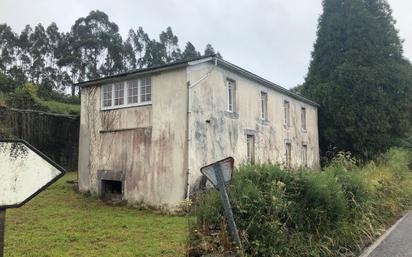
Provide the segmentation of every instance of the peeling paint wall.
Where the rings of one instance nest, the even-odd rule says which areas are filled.
[[[151,75],[152,95],[152,105],[101,111],[101,98],[100,86],[86,87],[81,90],[81,114],[79,152],[79,190],[84,192],[88,191],[97,195],[100,181],[97,179],[99,171],[123,172],[125,176],[124,197],[130,204],[143,203],[159,207],[163,205],[174,206],[185,198],[186,175],[186,118],[187,111],[186,98],[187,90],[185,69],[178,69]]]
[[[189,126],[191,138],[189,145],[189,151],[191,179],[191,185],[196,186],[199,181],[201,167],[229,156],[233,156],[237,165],[247,162],[247,151],[246,134],[255,134],[255,163],[270,162],[284,164],[286,157],[286,142],[291,142],[291,164],[294,169],[303,165],[302,153],[303,149],[303,143],[307,145],[308,151],[307,159],[309,168],[319,168],[319,158],[317,108],[313,106],[285,95],[232,72],[209,63],[188,67],[188,81],[197,81],[205,74],[211,73],[207,78],[191,89],[191,113],[189,121]],[[227,78],[236,81],[236,114],[227,112],[226,83]],[[268,93],[268,121],[263,122],[261,118],[260,95],[261,90]],[[285,126],[283,100],[290,101],[290,127]],[[307,131],[301,129],[301,107],[306,107]]]

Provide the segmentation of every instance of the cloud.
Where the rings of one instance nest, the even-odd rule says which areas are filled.
[[[317,20],[322,11],[321,0],[313,0],[309,1],[293,0],[286,1],[278,0],[225,0],[193,0],[189,1],[177,0],[135,0],[87,0],[58,1],[48,0],[28,1],[18,0],[2,0],[0,4],[0,23],[7,23],[17,31],[21,31],[26,24],[34,25],[40,22],[47,26],[54,20],[62,31],[68,31],[76,19],[82,16],[86,16],[91,10],[99,9],[107,13],[112,21],[118,24],[122,35],[125,36],[130,28],[136,28],[141,25],[149,35],[157,38],[159,33],[169,25],[178,36],[181,48],[189,40],[195,45],[198,50],[203,51],[206,44],[211,43],[216,50],[220,51],[225,59],[233,63],[285,87],[290,88],[302,83],[306,74],[310,60],[310,56],[316,36]],[[401,38],[405,39],[405,55],[411,59],[412,55],[412,32],[409,28],[412,23],[412,18],[409,14],[412,4],[403,0],[390,0]]]

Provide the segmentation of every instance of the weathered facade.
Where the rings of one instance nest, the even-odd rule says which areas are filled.
[[[319,158],[317,116],[317,105],[310,101],[223,60],[213,57],[208,57],[147,69],[139,70],[110,77],[81,83],[81,114],[79,156],[79,190],[102,195],[107,191],[118,191],[122,198],[130,203],[143,203],[155,206],[175,206],[189,195],[191,189],[197,185],[201,176],[200,167],[228,156],[233,156],[237,164],[249,162],[267,162],[278,163],[296,168],[304,166],[316,169],[319,165]]]

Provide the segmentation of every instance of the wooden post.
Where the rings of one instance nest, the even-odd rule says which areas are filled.
[[[5,230],[5,219],[6,209],[1,209],[0,207],[0,257],[3,257],[4,255],[4,248]]]

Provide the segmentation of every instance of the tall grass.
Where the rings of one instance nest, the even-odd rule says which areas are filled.
[[[406,150],[392,149],[376,162],[372,162],[362,167],[357,166],[355,161],[346,154],[339,154],[324,171],[285,171],[272,164],[262,165],[242,166],[235,173],[233,182],[229,189],[235,219],[239,229],[244,249],[239,254],[251,256],[356,256],[367,245],[384,232],[385,228],[410,206],[412,198],[412,174],[408,167],[412,157]],[[201,196],[194,207],[197,223],[192,227],[191,242],[193,255],[206,253],[223,254],[237,251],[229,242],[226,230],[226,224],[217,192],[211,190]]]

